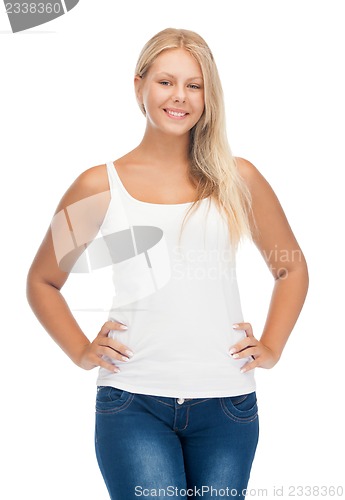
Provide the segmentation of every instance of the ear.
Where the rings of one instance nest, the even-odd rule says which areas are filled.
[[[135,92],[137,100],[139,105],[142,105],[142,77],[138,76],[140,75],[135,75],[134,80]]]
[[[146,111],[143,103],[142,90],[143,83],[143,79],[141,76],[137,75],[136,75],[134,79],[135,92],[136,96],[137,102],[143,114],[146,116]]]

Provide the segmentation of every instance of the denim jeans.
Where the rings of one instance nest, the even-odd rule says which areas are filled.
[[[181,499],[200,498],[204,500],[217,497],[244,499],[252,465],[258,441],[259,432],[258,411],[255,392],[241,396],[185,399],[138,394],[107,386],[97,387],[95,442],[97,460],[109,493],[112,500],[131,500],[141,498],[164,498]]]

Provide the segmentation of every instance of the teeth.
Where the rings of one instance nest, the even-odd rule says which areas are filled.
[[[175,112],[173,111],[167,110],[167,113],[170,115],[177,117],[181,117],[186,115],[186,113],[179,112]]]

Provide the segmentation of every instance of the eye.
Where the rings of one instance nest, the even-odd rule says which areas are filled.
[[[166,81],[161,81],[159,82],[160,84],[165,86],[170,85],[170,82]]]

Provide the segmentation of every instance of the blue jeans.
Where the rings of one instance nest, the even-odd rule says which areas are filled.
[[[97,461],[112,500],[131,500],[141,498],[161,498],[184,499],[195,498],[210,499],[215,497],[244,499],[257,444],[259,432],[258,411],[255,392],[233,397],[185,399],[138,394],[107,386],[97,387],[95,442]]]

